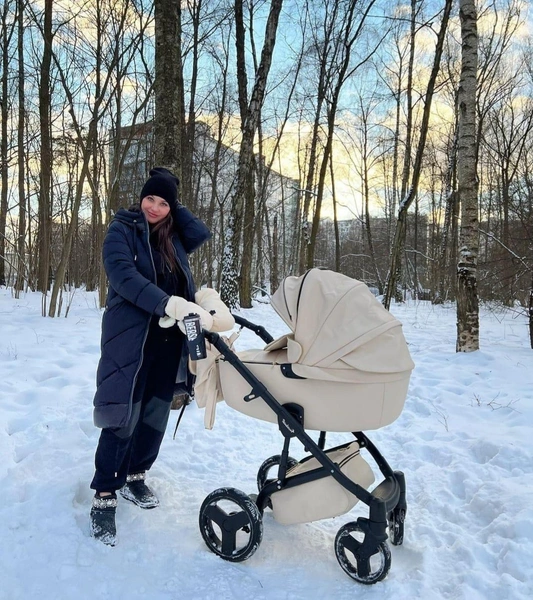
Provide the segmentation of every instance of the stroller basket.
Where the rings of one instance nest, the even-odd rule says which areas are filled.
[[[229,342],[215,333],[204,332],[206,340],[219,354],[209,367],[210,378],[216,382],[216,399],[223,397],[230,406],[250,416],[276,423],[284,439],[282,453],[266,459],[257,473],[258,494],[251,496],[233,488],[219,488],[206,497],[200,510],[200,530],[209,549],[228,561],[244,561],[256,551],[261,541],[264,511],[271,508],[274,518],[283,524],[304,523],[346,514],[360,501],[368,507],[368,518],[361,517],[340,527],[335,540],[335,553],[340,565],[349,576],[360,583],[371,584],[383,579],[390,568],[391,559],[387,536],[395,546],[402,544],[406,509],[404,475],[399,471],[394,471],[362,430],[375,429],[391,422],[399,415],[404,404],[412,363],[398,323],[370,293],[364,284],[330,271],[311,269],[303,277],[288,277],[272,299],[272,304],[294,332],[276,341],[261,327],[235,315],[237,323],[257,333],[269,345],[262,351],[234,352]],[[339,341],[343,349],[330,348],[323,343],[319,352],[312,348],[321,334],[302,331],[300,319],[309,316],[305,309],[307,285],[316,299],[318,289],[326,292],[328,302],[319,299],[319,312],[327,317],[321,324],[325,337]],[[356,327],[357,342],[346,337],[346,307],[354,304],[354,288],[362,299],[357,317],[370,323],[371,334]],[[349,432],[356,439],[335,448],[325,449],[327,431]],[[374,473],[361,453],[362,448],[372,457],[384,478],[372,491]],[[289,455],[290,445],[295,439],[303,445],[309,456],[298,462]],[[326,327],[333,323],[340,305],[341,327],[339,335],[332,336]],[[376,367],[360,348],[365,345],[381,357]],[[321,431],[317,442],[306,430]],[[380,352],[378,338],[384,340],[388,348]]]
[[[308,457],[295,465],[287,471],[285,487],[271,496],[271,502],[274,518],[279,522],[286,525],[300,523],[305,523],[327,518],[335,517],[349,512],[360,499],[331,477],[327,476],[312,480],[304,476],[299,479],[303,482],[299,484],[297,476],[307,475],[314,471],[324,473],[317,459],[313,457]],[[343,446],[325,451],[326,456],[336,465],[344,475],[364,488],[368,488],[375,480],[372,470],[368,464],[359,453],[359,446],[357,442],[352,442]]]

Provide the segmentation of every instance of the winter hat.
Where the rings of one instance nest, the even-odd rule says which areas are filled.
[[[141,191],[140,198],[141,202],[146,196],[155,195],[165,199],[169,204],[174,209],[177,205],[179,179],[173,173],[167,169],[162,167],[157,167],[149,171],[150,176],[144,185]]]

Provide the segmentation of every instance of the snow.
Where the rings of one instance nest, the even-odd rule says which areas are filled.
[[[264,459],[281,451],[282,437],[275,425],[254,420],[220,403],[213,431],[203,429],[203,412],[194,405],[188,406],[175,439],[171,439],[178,413],[173,411],[159,458],[148,476],[162,506],[146,512],[120,498],[117,515],[118,545],[111,549],[90,538],[88,516],[92,494],[89,488],[99,430],[92,424],[92,399],[98,358],[101,314],[94,294],[76,291],[68,319],[41,318],[41,295],[29,293],[16,300],[10,290],[0,289],[0,540],[1,600],[65,600],[104,597],[159,600],[192,599],[314,599],[441,598],[478,600],[529,599],[533,598],[533,370],[526,316],[483,308],[480,315],[481,351],[467,354],[455,354],[456,319],[454,306],[433,306],[424,302],[393,305],[392,312],[400,319],[416,365],[404,411],[395,423],[368,434],[393,467],[406,472],[408,508],[404,546],[391,546],[392,566],[386,580],[368,588],[351,580],[338,565],[332,545],[337,531],[345,523],[367,513],[361,502],[348,515],[309,524],[282,526],[266,510],[262,545],[248,561],[229,564],[207,549],[198,529],[198,510],[204,498],[217,487],[229,486],[255,493],[256,471]],[[259,304],[241,314],[279,336],[287,329],[268,304]],[[260,346],[260,340],[246,330],[238,340],[238,349]],[[332,445],[351,439],[342,434],[329,434],[328,443]],[[296,442],[290,454],[301,459],[304,451]]]

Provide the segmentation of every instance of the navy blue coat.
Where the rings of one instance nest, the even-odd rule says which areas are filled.
[[[153,315],[164,316],[168,295],[156,285],[157,277],[150,245],[148,224],[142,212],[119,209],[110,225],[103,244],[103,263],[109,282],[108,293],[102,323],[101,354],[97,372],[97,389],[94,399],[94,422],[97,427],[106,428],[125,427],[130,420],[134,387],[143,358],[143,350],[150,324]],[[187,256],[207,240],[211,234],[205,224],[181,204],[173,212],[175,233],[173,239],[177,259],[182,267],[186,280],[185,299],[194,301],[195,287]],[[183,354],[180,372],[186,365],[187,356]]]

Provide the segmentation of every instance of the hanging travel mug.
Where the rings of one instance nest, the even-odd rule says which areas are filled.
[[[190,358],[193,360],[198,360],[206,358],[207,354],[206,353],[205,339],[202,330],[201,321],[199,315],[192,313],[184,317],[183,321],[187,340]]]

